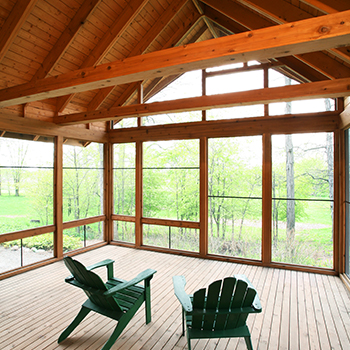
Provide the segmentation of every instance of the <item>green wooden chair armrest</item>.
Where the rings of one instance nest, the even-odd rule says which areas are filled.
[[[260,300],[258,296],[258,293],[256,293],[255,297],[252,304],[253,307],[256,311],[261,312],[262,308]],[[256,292],[256,289],[255,288],[247,278],[245,275],[238,274],[233,276],[238,280],[239,279],[245,281],[248,285],[248,287],[254,289]]]
[[[193,310],[192,304],[190,296],[186,293],[184,288],[186,284],[186,280],[184,276],[173,276],[173,280],[174,292],[177,298],[186,312],[192,312]]]
[[[114,263],[115,261],[111,259],[108,259],[104,260],[100,262],[94,264],[85,268],[88,270],[93,270],[93,269],[105,266],[107,266]]]
[[[123,282],[105,292],[104,293],[105,296],[110,296],[124,289],[139,283],[145,280],[150,280],[157,271],[152,269],[147,269],[140,273],[133,279],[129,281]]]
[[[87,267],[87,270],[91,271],[92,270],[101,267],[106,266],[107,268],[107,279],[112,279],[114,276],[113,268],[114,260],[110,259],[107,259],[100,262],[99,262]]]

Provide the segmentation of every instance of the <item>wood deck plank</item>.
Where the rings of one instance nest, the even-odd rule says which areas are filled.
[[[172,275],[184,275],[187,281],[186,292],[191,293],[200,288],[207,286],[215,280],[236,274],[245,274],[258,291],[263,309],[262,314],[250,315],[247,321],[251,334],[254,349],[283,349],[294,350],[321,349],[350,349],[350,293],[338,277],[283,270],[218,261],[201,259],[114,246],[105,246],[92,251],[77,255],[76,259],[88,265],[107,258],[115,259],[114,269],[115,275],[128,280],[147,267],[158,270],[151,283],[152,322],[146,326],[145,321],[144,306],[138,311],[112,348],[120,350],[187,350],[187,338],[182,336],[181,313],[180,305],[173,292]],[[91,313],[63,343],[57,344],[58,336],[74,318],[85,298],[81,290],[64,283],[64,278],[70,274],[61,260],[55,263],[0,281],[0,329],[1,349],[31,350],[35,349],[58,350],[91,350],[100,349],[107,340],[115,327],[115,322],[100,315]],[[242,350],[247,348],[243,339],[192,340],[192,349],[197,350]],[[103,268],[95,270],[104,280],[106,274]]]

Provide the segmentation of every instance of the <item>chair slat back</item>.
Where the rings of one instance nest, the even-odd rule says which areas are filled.
[[[195,292],[193,296],[193,308],[194,310],[198,309],[203,310],[205,305],[205,301],[206,289],[203,288]],[[194,314],[192,317],[192,327],[195,329],[201,329],[202,327],[203,321],[203,315]]]
[[[247,287],[246,293],[242,304],[242,307],[247,307],[251,306],[257,293],[257,292],[255,289],[248,286]],[[240,327],[246,324],[246,320],[248,316],[248,313],[241,313],[237,323],[236,327]]]
[[[78,261],[73,259],[70,257],[65,257],[64,261],[68,269],[77,281],[85,286],[84,291],[92,303],[108,310],[122,311],[121,307],[113,297],[107,297],[102,294],[108,290],[106,286],[100,277],[95,273],[86,269],[86,267]],[[99,291],[97,292],[93,291],[92,289]]]
[[[218,306],[219,311],[228,311],[231,305],[232,296],[234,288],[236,284],[236,278],[232,277],[229,277],[224,279],[222,290],[219,303],[219,308]],[[220,314],[217,316],[215,329],[218,330],[223,330],[225,329],[228,316],[227,314]]]
[[[236,284],[236,287],[232,296],[231,307],[231,309],[237,308],[241,308],[243,305],[244,297],[246,293],[247,285],[246,281],[238,280]],[[240,314],[230,314],[227,320],[226,329],[233,329],[237,327],[238,321],[240,317]]]
[[[230,313],[231,310],[252,306],[255,297],[257,293],[253,287],[249,286],[246,281],[233,277],[229,277],[222,280],[216,281],[209,285],[208,292],[204,289],[201,289],[195,292],[193,296],[193,305],[192,326],[193,329],[209,330],[217,330],[234,329],[245,325],[248,313],[242,313],[238,312]],[[203,311],[203,313],[197,312],[195,311]],[[205,311],[212,311],[208,313]]]
[[[206,300],[206,310],[210,310],[214,311],[217,310],[222,281],[218,280],[209,285],[208,290],[208,292]],[[214,326],[215,318],[216,314],[207,314],[204,316],[203,325],[203,329],[206,330],[212,330]]]

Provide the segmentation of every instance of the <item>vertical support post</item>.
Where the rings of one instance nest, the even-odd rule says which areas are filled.
[[[347,131],[342,129],[340,132],[340,164],[340,198],[339,198],[341,207],[339,208],[340,212],[339,219],[339,247],[340,261],[339,274],[348,273],[349,259],[348,248],[349,250],[349,239],[348,235],[349,229],[348,225],[349,219],[349,212],[347,202],[349,202],[349,191],[348,187],[349,181],[349,157],[348,153],[349,147],[349,137],[346,135]]]
[[[24,259],[23,248],[23,241],[22,237],[20,241],[21,255],[21,265],[19,266],[23,267],[24,263]]]
[[[203,70],[202,71],[202,96],[206,96],[206,82],[207,74],[205,69]],[[206,110],[202,110],[202,121],[206,121]]]
[[[104,165],[104,211],[105,217],[104,235],[104,239],[108,244],[112,241],[114,237],[113,222],[112,218],[113,210],[113,145],[110,143],[105,143],[104,146],[104,161],[103,159]]]
[[[140,83],[139,81],[138,88],[138,104],[143,104],[144,102],[144,94],[142,80]],[[137,121],[138,127],[142,126],[142,122],[140,121],[142,121],[141,117],[138,117]]]
[[[142,246],[143,242],[143,228],[142,224],[143,206],[143,147],[143,143],[140,141],[136,141],[136,178],[135,199],[136,203],[135,214],[135,246],[138,247]]]
[[[264,88],[268,88],[269,86],[269,81],[268,68],[266,67],[265,66],[263,71],[264,73],[264,78],[263,76],[264,82]],[[264,116],[269,116],[269,104],[264,104]]]
[[[262,139],[263,143],[262,147],[263,151],[263,159],[262,176],[263,180],[262,187],[262,262],[264,266],[270,265],[271,259],[271,247],[272,243],[271,236],[271,227],[272,205],[272,151],[271,134],[264,134]]]
[[[84,241],[84,247],[86,247],[86,231],[87,233],[86,229],[86,225],[83,226]]]
[[[345,230],[340,227],[341,210],[340,201],[341,201],[343,207],[345,190],[343,186],[344,181],[340,182],[341,173],[340,169],[344,163],[343,159],[345,160],[344,152],[340,152],[340,141],[342,140],[344,144],[344,137],[340,137],[341,132],[344,135],[343,131],[338,130],[334,132],[334,190],[333,198],[334,202],[333,211],[333,266],[336,272],[343,273],[345,266],[344,262],[345,252],[345,240],[343,239]],[[342,186],[342,197],[340,194],[340,186]]]
[[[58,258],[62,258],[63,256],[63,198],[63,136],[55,136],[54,162],[54,223],[55,227],[54,238],[54,256]]]
[[[200,227],[199,248],[200,256],[205,257],[208,253],[208,138],[203,136],[200,140]]]

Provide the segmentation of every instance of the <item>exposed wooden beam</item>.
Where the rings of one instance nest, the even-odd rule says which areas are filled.
[[[28,15],[32,10],[37,2],[37,0],[17,0],[11,12],[2,27],[0,31],[0,62],[1,62],[9,48],[14,38],[17,36],[18,32],[27,18]]]
[[[308,19],[312,15],[288,2],[284,2],[283,6],[280,6],[280,0],[235,0],[245,6],[246,6],[260,15],[265,17],[273,23],[276,24],[282,24],[298,20]],[[350,57],[347,51],[330,48],[332,49],[328,49],[332,54],[336,56],[350,64]],[[334,67],[333,70],[336,71],[338,67]],[[338,11],[331,11],[331,13],[335,13]],[[214,0],[207,0],[212,1]]]
[[[45,136],[63,136],[65,139],[70,138],[80,140],[87,140],[93,142],[107,142],[108,140],[107,133],[105,132],[94,129],[88,129],[74,126],[72,127],[62,127],[49,122],[45,122],[29,118],[17,117],[4,111],[0,111],[0,130],[6,130],[7,132],[22,133]]]
[[[113,107],[107,110],[103,110],[67,115],[54,118],[54,122],[61,125],[79,124],[100,121],[105,121],[117,118],[125,118],[146,116],[160,114],[212,109],[213,108],[223,108],[235,106],[239,106],[271,103],[285,101],[300,100],[320,98],[332,98],[346,96],[350,95],[350,78],[343,79],[317,82],[279,87],[259,89],[255,90],[189,98],[145,104],[140,104],[116,107]]]
[[[139,13],[142,9],[145,4],[149,0],[131,0],[126,6],[118,18],[111,27],[106,33],[99,41],[97,46],[91,52],[83,63],[81,68],[91,67],[99,64],[109,50],[116,42],[119,39],[126,29]],[[74,96],[74,94],[70,94],[70,95],[62,97],[58,100],[57,109],[58,113],[62,112]]]
[[[310,52],[346,45],[350,45],[350,10],[343,12],[282,25],[196,43],[185,46],[171,48],[93,67],[78,70],[57,76],[37,80],[34,85],[32,82],[0,90],[0,107],[4,107],[44,99],[60,96],[70,93],[74,93],[137,81],[163,76],[182,73],[193,70],[222,65],[234,62],[246,62],[250,60],[260,60]]]
[[[268,3],[264,0],[257,2],[262,6],[258,6],[249,2],[249,7],[260,15],[265,15],[266,19],[264,23],[255,20],[260,17],[245,8],[244,16],[242,16],[241,11],[233,11],[227,3],[227,0],[223,2],[218,2],[214,0],[204,0],[206,3],[205,14],[222,26],[232,31],[236,34],[250,30],[255,30],[261,28],[258,26],[263,25],[264,27],[280,23],[287,23],[278,17],[264,10],[262,5],[266,5],[267,9],[272,5]],[[335,71],[341,76],[334,76],[311,63],[317,58],[317,63],[323,67],[332,67],[328,62],[331,58],[321,53],[314,53],[302,58],[290,56],[281,58],[282,63],[283,62],[296,72],[295,79],[301,75],[308,81],[314,81],[343,77],[344,73],[347,69],[346,67],[339,63],[336,70],[334,69],[331,71]],[[232,27],[230,20],[234,23],[236,23],[236,28]],[[236,4],[238,8],[243,5]],[[322,59],[320,61],[320,55],[322,55]],[[283,17],[280,10],[280,16]]]
[[[32,80],[40,79],[45,78],[49,74],[66,50],[68,46],[73,40],[75,36],[90,14],[94,9],[100,2],[102,0],[86,0],[79,9],[55,44],[53,48],[49,53],[40,67],[34,76]]]
[[[266,133],[276,134],[297,133],[324,132],[331,132],[339,128],[339,114],[336,112],[325,112],[321,113],[315,113],[295,115],[285,115],[269,117],[249,118],[229,120],[207,121],[147,127],[112,130],[109,134],[109,138],[110,142],[122,143],[140,141],[157,141],[183,139],[191,139],[205,137],[224,137],[260,135]]]
[[[153,79],[152,84],[148,85],[144,92],[144,101],[147,101],[165,87],[182,75],[177,74],[172,76],[160,77],[156,79]],[[198,15],[185,26],[180,30],[179,30],[176,36],[173,36],[172,40],[177,44],[173,45],[169,45],[171,41],[168,42],[167,47],[177,46],[186,36],[187,33],[195,26],[197,22],[203,18]],[[203,25],[196,33],[191,39],[191,43],[195,42],[203,35],[207,28],[203,21]]]

